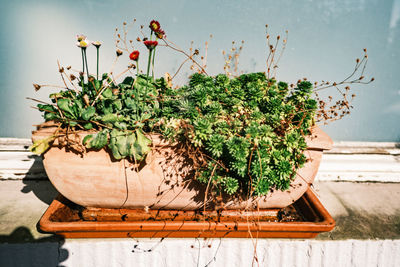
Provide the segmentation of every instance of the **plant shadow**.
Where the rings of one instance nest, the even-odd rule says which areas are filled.
[[[65,242],[64,239],[55,235],[39,238],[35,238],[27,227],[21,226],[15,229],[10,235],[0,235],[0,266],[39,266],[43,267],[52,266],[63,266],[59,264],[63,262],[69,257],[69,253],[67,249],[61,248]]]
[[[54,187],[49,180],[45,172],[43,165],[41,156],[32,155],[28,157],[35,160],[34,161],[28,172],[26,174],[22,179],[24,186],[21,190],[21,192],[26,194],[32,192],[38,199],[47,204],[50,205],[50,204],[58,194],[57,190]]]

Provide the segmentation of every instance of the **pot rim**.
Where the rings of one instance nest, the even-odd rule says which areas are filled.
[[[311,134],[306,136],[305,140],[307,144],[307,150],[329,150],[333,147],[333,142],[329,135],[324,132],[321,128],[316,125],[311,127]],[[32,131],[32,141],[34,141],[46,138],[53,134],[58,125],[53,122],[45,122],[37,126],[37,130]],[[153,142],[153,147],[158,147],[173,146],[174,144],[169,143],[161,134],[155,133],[146,134]],[[94,134],[98,132],[94,130],[80,130],[73,133],[68,134],[69,138],[78,136],[78,138],[82,140],[86,135],[90,134]],[[57,138],[51,146],[58,146]]]

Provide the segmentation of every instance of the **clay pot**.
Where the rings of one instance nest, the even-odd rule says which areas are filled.
[[[142,164],[138,165],[126,160],[117,161],[112,158],[107,150],[91,151],[81,154],[72,150],[68,150],[56,140],[43,156],[43,164],[50,181],[63,196],[75,203],[85,207],[120,208],[195,210],[204,207],[204,203],[213,203],[211,199],[205,199],[205,186],[193,179],[193,169],[187,159],[178,153],[179,144],[172,145],[165,142],[158,135],[153,135],[153,149]],[[251,198],[246,201],[230,200],[224,203],[227,209],[251,208],[281,208],[290,205],[303,195],[316,176],[324,149],[331,149],[332,141],[319,127],[314,127],[310,136],[306,138],[308,149],[304,152],[308,160],[304,167],[297,171],[297,175],[291,184],[291,188],[287,191],[276,190],[263,197]],[[43,125],[31,134],[33,141],[45,138],[54,133],[54,127]],[[88,132],[70,135],[69,138],[79,142]]]

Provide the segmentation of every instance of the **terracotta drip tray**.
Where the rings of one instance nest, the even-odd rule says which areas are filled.
[[[312,191],[308,189],[304,196],[290,206],[281,210],[273,209],[248,212],[228,211],[223,211],[219,213],[210,211],[203,212],[164,210],[154,210],[104,209],[96,208],[86,209],[71,202],[60,196],[55,199],[41,218],[39,224],[42,231],[55,233],[67,238],[103,238],[108,237],[112,238],[143,237],[230,237],[235,238],[240,237],[247,238],[251,237],[268,238],[312,238],[323,232],[331,231],[336,223]]]

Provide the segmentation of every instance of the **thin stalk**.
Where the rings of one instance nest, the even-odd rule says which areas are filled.
[[[156,48],[154,48],[153,51],[152,66],[152,75],[154,81],[154,68],[155,56],[155,52]]]
[[[86,48],[84,48],[84,55],[86,68],[87,76],[88,81],[89,79],[89,75],[88,66],[87,59]]]
[[[149,50],[148,64],[147,69],[147,75],[146,75],[148,79],[149,75],[150,68],[151,58],[152,51],[150,48]]]
[[[97,51],[97,81],[99,78],[98,79],[99,74],[99,47],[96,47]]]
[[[82,61],[83,66],[82,67],[82,74],[83,74],[85,70],[85,66],[84,53],[83,49],[85,49],[81,47]],[[81,84],[83,90],[83,84],[84,82],[83,75],[79,77],[81,77]]]

